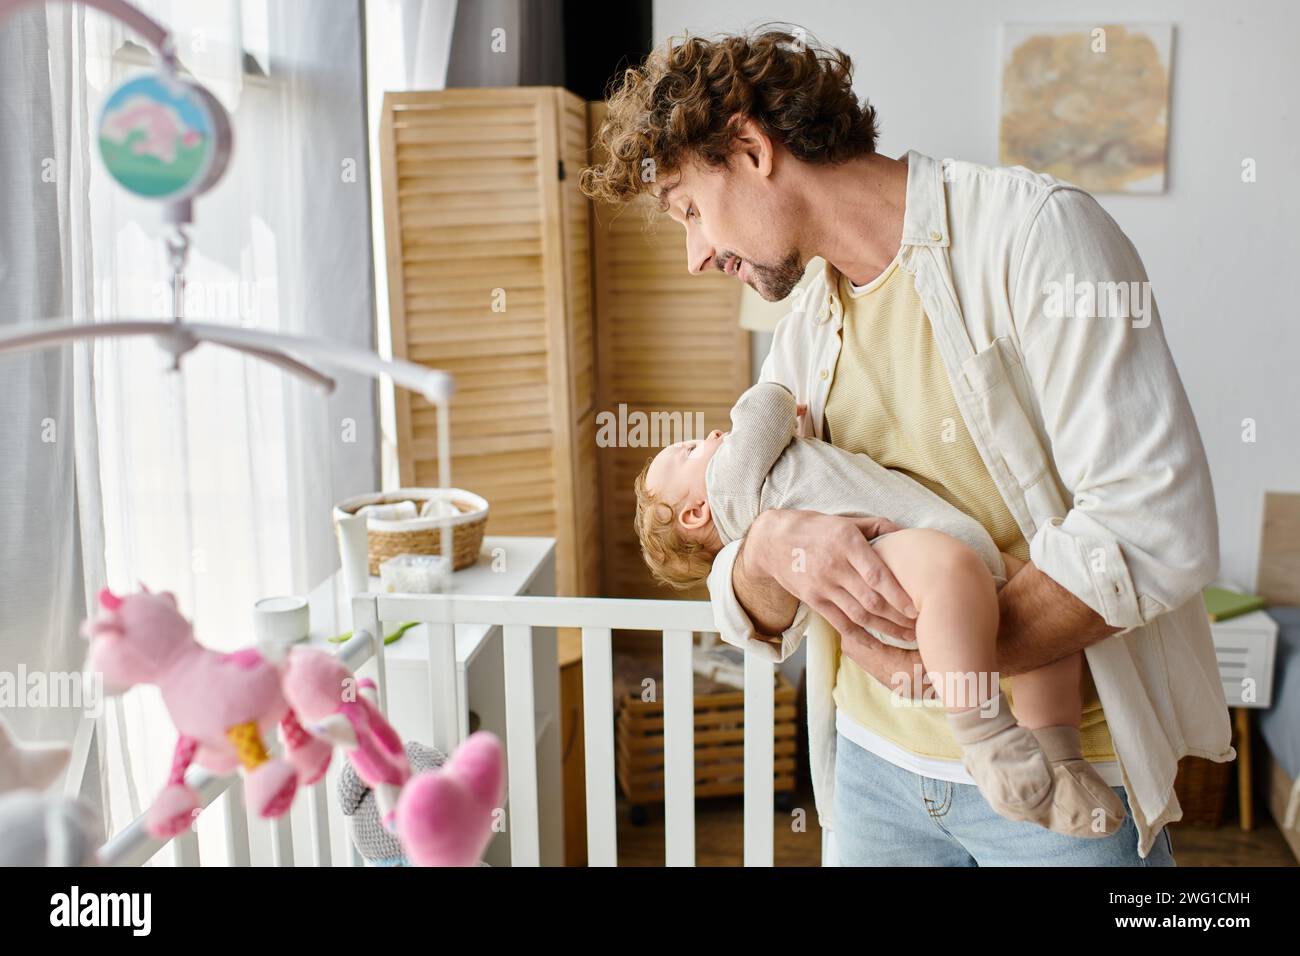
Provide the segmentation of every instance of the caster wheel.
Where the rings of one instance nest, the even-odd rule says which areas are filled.
[[[648,811],[644,806],[631,806],[629,815],[631,823],[635,826],[644,826],[648,821]]]

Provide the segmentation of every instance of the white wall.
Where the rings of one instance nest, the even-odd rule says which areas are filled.
[[[1000,25],[1005,22],[1171,22],[1175,24],[1167,190],[1162,196],[1098,196],[1134,242],[1147,265],[1169,342],[1193,404],[1212,466],[1220,519],[1222,576],[1253,587],[1264,490],[1300,491],[1300,309],[1295,288],[1300,275],[1300,209],[1300,60],[1294,51],[1300,31],[1300,5],[1285,0],[1076,2],[1053,0],[929,0],[914,3],[838,0],[733,4],[707,0],[655,0],[654,28],[657,41],[688,28],[694,34],[730,32],[792,17],[822,41],[843,48],[855,61],[855,89],[880,110],[883,152],[895,156],[912,147],[931,155],[996,164]],[[1257,182],[1241,183],[1241,163],[1248,156],[1257,162]],[[1242,421],[1249,417],[1257,423],[1256,443],[1242,442]]]

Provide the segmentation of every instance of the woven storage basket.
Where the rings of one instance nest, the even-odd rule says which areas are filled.
[[[404,501],[414,501],[418,507],[428,499],[449,499],[461,514],[447,519],[431,517],[402,520],[383,520],[371,519],[367,521],[369,573],[377,577],[382,562],[403,553],[429,555],[441,554],[440,529],[445,521],[452,532],[453,570],[458,570],[475,564],[480,553],[488,516],[488,503],[484,498],[462,489],[402,488],[391,492],[366,494],[347,499],[335,505],[335,516],[353,514],[362,506],[374,504],[394,504]]]
[[[1182,824],[1197,827],[1217,828],[1222,824],[1230,785],[1230,779],[1236,764],[1230,763],[1218,763],[1202,758],[1188,755],[1180,760],[1175,787],[1176,796],[1183,811]]]
[[[1189,826],[1218,827],[1223,821],[1223,811],[1227,802],[1234,763],[1219,763],[1200,757],[1187,756],[1178,762],[1178,778],[1174,785],[1174,791],[1178,796],[1178,803],[1184,809],[1182,822]]]
[[[1175,785],[1175,793],[1183,812],[1181,824],[1197,827],[1218,828],[1223,822],[1231,786],[1231,778],[1236,774],[1236,762],[1216,762],[1189,754],[1180,760]],[[1231,744],[1240,751],[1242,746],[1235,721],[1233,721]]]

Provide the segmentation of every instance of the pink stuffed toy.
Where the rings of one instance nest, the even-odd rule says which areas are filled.
[[[190,825],[200,804],[199,794],[185,783],[184,775],[191,762],[221,775],[243,766],[246,802],[260,817],[275,818],[288,811],[298,786],[316,782],[326,773],[333,748],[305,733],[281,691],[281,671],[252,647],[225,655],[205,648],[194,639],[190,623],[178,612],[174,595],[147,591],[120,597],[105,589],[100,592],[101,615],[84,623],[83,631],[90,640],[89,669],[102,673],[106,688],[118,694],[141,682],[157,685],[179,734],[167,783],[147,813],[149,833],[160,838],[172,837]],[[280,725],[287,747],[288,761],[271,757],[264,741]]]
[[[383,826],[395,834],[411,863],[418,866],[472,866],[480,861],[492,834],[493,815],[504,796],[504,758],[500,740],[488,732],[472,734],[442,767],[413,776],[403,744],[376,705],[373,681],[356,678],[336,657],[314,648],[293,648],[284,665],[284,693],[309,732],[342,745],[360,780],[372,789]]]
[[[504,755],[500,740],[490,732],[480,731],[469,736],[442,767],[422,773],[412,778],[401,792],[396,811],[397,834],[409,861],[416,866],[462,867],[475,865],[480,861],[492,834],[493,819],[504,798]]]
[[[389,830],[393,829],[393,815],[398,793],[411,775],[410,765],[400,738],[381,713],[374,698],[375,684],[369,679],[358,679],[333,655],[315,649],[298,647],[291,650],[283,668],[283,688],[287,699],[310,733],[343,747],[360,780],[373,790],[382,821]]]

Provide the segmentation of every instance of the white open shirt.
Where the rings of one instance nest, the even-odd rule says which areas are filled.
[[[1070,301],[1089,283],[1105,303],[1114,283],[1147,283],[1144,266],[1126,235],[1092,197],[1076,187],[1021,168],[996,168],[936,159],[908,152],[908,180],[900,265],[913,273],[966,426],[1003,499],[1030,544],[1032,562],[1122,632],[1085,649],[1137,827],[1139,854],[1145,858],[1162,826],[1183,815],[1173,790],[1179,759],[1187,753],[1220,762],[1234,758],[1228,713],[1200,590],[1218,573],[1218,535],[1213,490],[1197,426],[1166,343],[1153,298],[1148,315],[1058,316],[1062,289]],[[808,406],[808,419],[821,438],[825,404],[839,355],[842,312],[830,266],[795,299],[793,311],[778,325],[760,379],[781,382]],[[831,828],[835,736],[834,638],[825,627],[811,633],[807,655],[809,742],[816,803],[823,828]],[[739,541],[719,553],[708,581],[717,625],[724,640],[779,662],[792,654],[808,630],[810,610],[801,604],[791,627],[778,638],[758,635],[730,585]]]

